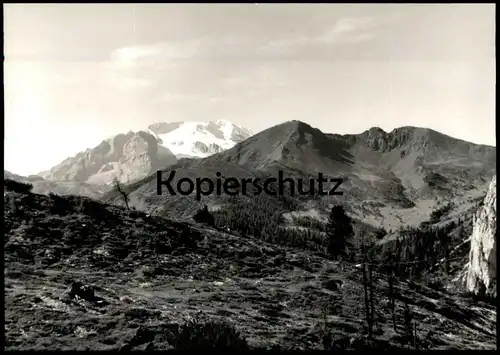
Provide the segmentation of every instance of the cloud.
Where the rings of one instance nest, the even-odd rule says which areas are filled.
[[[332,28],[327,30],[326,32],[314,39],[319,42],[336,43],[345,43],[356,42],[373,39],[374,37],[373,33],[365,32],[377,25],[373,18],[367,17],[353,17],[349,18],[345,18],[338,20]]]
[[[148,87],[152,85],[152,81],[144,78],[124,77],[120,78],[118,83],[116,83],[120,85],[120,88],[127,89],[134,89],[132,90]]]
[[[156,45],[151,46],[133,46],[129,47],[119,48],[112,53],[111,58],[118,62],[127,63],[131,63],[135,61],[147,58],[161,53],[161,49]]]
[[[339,19],[333,26],[320,29],[315,33],[300,34],[300,32],[292,37],[288,35],[280,35],[272,38],[267,34],[250,37],[222,37],[217,38],[205,36],[185,41],[168,41],[155,43],[148,45],[133,46],[116,49],[111,55],[111,60],[123,68],[151,65],[182,60],[236,60],[271,59],[286,52],[302,51],[306,45],[308,47],[315,46],[320,48],[326,44],[339,44],[352,43],[370,40],[375,36],[368,31],[380,24],[370,17],[351,17]]]
[[[283,33],[274,36],[266,33],[252,36],[239,36],[231,35],[220,37],[206,35],[182,41],[178,40],[166,41],[117,48],[110,53],[107,76],[113,86],[125,90],[141,91],[146,97],[154,96],[153,100],[175,104],[194,102],[220,102],[208,97],[222,97],[236,93],[242,95],[258,93],[264,89],[280,90],[291,84],[287,77],[277,76],[272,63],[276,60],[288,59],[301,61],[306,59],[338,57],[339,52],[331,49],[338,45],[351,44],[371,41],[375,36],[373,30],[384,21],[368,17],[343,17],[332,23],[324,24],[313,31],[305,32],[296,31],[294,35]],[[192,97],[193,93],[202,97]]]
[[[203,47],[203,41],[199,39],[197,40],[162,42],[152,43],[154,44],[134,45],[115,49],[110,56],[110,60],[122,68],[126,68],[143,64],[152,64],[152,62],[158,63],[162,61],[167,61],[187,59],[197,55]]]
[[[260,46],[259,53],[270,55],[279,55],[299,53],[307,48],[310,52],[313,48],[322,49],[326,45],[338,45],[355,43],[368,41],[375,38],[375,34],[368,31],[383,23],[374,21],[372,17],[350,17],[340,19],[332,26],[323,29],[314,34],[299,36],[292,38],[288,38],[272,40]]]
[[[332,33],[336,34],[357,31],[367,29],[373,26],[374,22],[372,18],[368,17],[359,17],[355,18],[344,18],[336,22],[331,31]]]

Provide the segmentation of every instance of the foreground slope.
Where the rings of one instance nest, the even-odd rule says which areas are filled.
[[[7,350],[86,350],[139,349],[158,350],[171,349],[177,340],[178,325],[188,316],[202,313],[207,317],[229,320],[246,339],[251,347],[277,347],[283,349],[319,349],[323,347],[322,330],[325,326],[332,331],[335,344],[342,348],[362,348],[369,345],[364,339],[362,274],[352,264],[343,270],[334,262],[324,259],[321,255],[280,247],[250,238],[243,238],[198,225],[173,221],[75,196],[62,197],[4,191],[4,214],[5,344]],[[387,285],[383,276],[375,273],[374,291],[376,310],[376,337],[370,346],[405,348],[409,346],[404,339],[404,305],[405,301],[417,322],[417,347],[421,349],[496,349],[496,308],[482,302],[434,290],[401,280],[397,284],[396,321],[398,326],[394,332],[386,299]]]

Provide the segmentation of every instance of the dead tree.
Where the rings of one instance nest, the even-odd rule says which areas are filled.
[[[370,320],[371,319],[370,314],[369,300],[368,291],[368,281],[367,279],[366,264],[364,260],[362,266],[363,278],[364,296],[365,310],[365,314],[368,330],[368,336],[371,340],[372,336]]]
[[[397,330],[396,326],[395,313],[395,292],[394,285],[395,287],[396,269],[396,262],[395,262],[397,250],[392,248],[388,248],[384,253],[384,259],[383,257],[384,264],[382,267],[386,274],[388,285],[387,296],[391,313],[393,326],[395,333]]]
[[[371,257],[368,261],[368,264],[369,286],[370,309],[370,323],[371,333],[374,326],[375,319],[374,318],[375,311],[374,308],[374,301],[373,280],[373,273],[372,271],[373,267]]]
[[[363,280],[364,294],[365,314],[368,330],[368,339],[372,339],[373,335],[372,320],[372,316],[370,311],[369,290],[367,272],[367,257],[365,241],[364,239],[365,235],[365,229],[361,233],[361,243],[362,265]]]
[[[394,286],[395,280],[394,269],[395,265],[392,261],[389,266],[388,279],[388,287],[389,285],[388,293],[389,303],[391,311],[392,318],[393,328],[396,333],[397,329],[396,325],[395,308],[395,297]]]
[[[122,189],[120,184],[117,178],[114,179],[114,184],[115,188],[122,196],[122,198],[126,206],[127,210],[129,210],[130,212],[129,203],[129,198],[127,193]]]
[[[448,233],[444,232],[445,234],[443,237],[444,260],[444,265],[445,273],[448,277],[449,273],[449,263],[449,238]]]
[[[414,327],[414,332],[413,336],[414,344],[414,349],[417,350],[417,325],[415,319],[413,323]]]
[[[404,308],[404,318],[405,330],[405,334],[406,342],[407,340],[409,344],[412,338],[415,346],[415,330],[413,325],[412,327],[413,319],[412,313],[409,306],[405,301]]]

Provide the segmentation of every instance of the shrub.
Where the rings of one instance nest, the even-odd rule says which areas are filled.
[[[192,320],[180,326],[175,345],[176,350],[183,350],[194,351],[199,350],[203,351],[210,350],[222,350],[241,351],[248,350],[248,345],[246,339],[242,338],[235,328],[231,325],[227,323],[214,321],[202,322],[198,320]]]
[[[103,204],[101,202],[86,198],[82,198],[80,202],[80,212],[98,220],[105,220],[110,218],[111,214],[109,210],[107,210],[106,206]]]
[[[50,201],[50,205],[49,209],[51,213],[55,214],[66,215],[74,212],[74,209],[72,203],[66,198],[50,192],[49,195]]]
[[[374,232],[374,236],[378,239],[382,239],[388,234],[385,228],[379,228]]]
[[[31,192],[33,188],[33,185],[28,183],[24,183],[17,181],[9,179],[5,179],[4,182],[4,188],[10,191],[27,194]]]
[[[433,211],[430,215],[430,223],[434,224],[439,222],[442,216],[443,216],[451,210],[454,206],[455,205],[451,202],[448,203],[448,204]]]
[[[430,173],[425,176],[424,177],[424,182],[428,184],[428,186],[435,188],[439,188],[442,185],[448,182],[448,179],[444,176],[438,173],[432,172],[434,173]]]
[[[215,220],[213,215],[209,211],[207,206],[204,206],[204,208],[197,211],[193,218],[196,222],[200,223],[204,223],[208,225],[213,226],[215,225]]]

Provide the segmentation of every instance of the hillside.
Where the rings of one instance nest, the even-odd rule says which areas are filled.
[[[36,175],[32,175],[27,177],[14,174],[8,171],[4,170],[4,179],[9,179],[29,183],[33,185],[33,192],[41,194],[45,194],[54,193],[62,195],[78,195],[96,198],[98,198],[108,191],[107,187],[90,184],[84,182],[72,181],[50,181]]]
[[[175,348],[191,349],[196,343],[194,328],[179,328],[186,318],[195,316],[229,321],[251,348],[272,348],[286,350],[335,348],[346,349],[401,349],[411,347],[422,349],[496,349],[496,310],[494,306],[467,297],[436,290],[400,279],[396,284],[396,326],[392,324],[387,296],[387,281],[383,273],[374,272],[375,333],[372,342],[366,339],[364,321],[362,273],[353,263],[344,268],[318,254],[268,243],[249,237],[244,238],[209,227],[152,216],[78,196],[47,196],[26,192],[4,191],[5,350],[165,350]],[[416,341],[405,337],[409,316],[417,323]]]
[[[316,178],[318,171],[329,177],[339,177],[345,179],[338,190],[344,192],[344,196],[302,197],[294,198],[296,207],[286,212],[298,212],[324,219],[330,206],[343,202],[353,218],[374,226],[395,229],[403,225],[417,225],[427,219],[430,213],[442,204],[452,201],[463,210],[473,207],[477,198],[483,197],[496,166],[496,148],[472,144],[450,137],[429,129],[413,127],[402,127],[387,133],[378,128],[372,128],[358,135],[344,135],[326,134],[302,122],[292,121],[272,127],[249,138],[230,149],[203,159],[186,160],[167,169],[164,174],[167,178],[170,170],[177,170],[174,182],[183,177],[204,177],[215,178],[214,173],[220,171],[224,177],[251,178],[266,176],[277,177],[278,170],[283,170],[285,177],[300,178]],[[167,213],[172,216],[182,217],[190,214],[203,204],[218,208],[227,204],[227,197],[204,196],[200,202],[191,197],[177,196],[156,196],[156,176],[151,176],[129,187],[131,206],[154,213]],[[105,196],[110,201],[120,203],[115,193]]]

